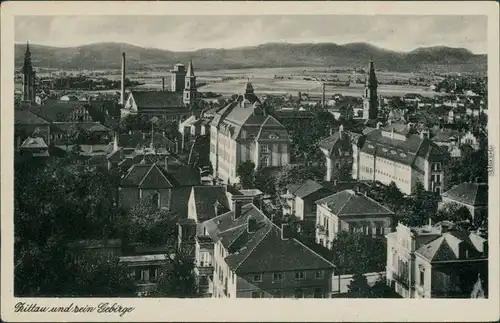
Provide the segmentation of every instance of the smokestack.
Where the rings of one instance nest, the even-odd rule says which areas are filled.
[[[122,63],[121,70],[121,85],[120,100],[120,104],[123,105],[124,105],[125,97],[125,79],[126,71],[125,54],[123,51],[122,56],[122,60],[121,65]]]
[[[162,91],[165,91],[165,77],[162,77]]]
[[[115,132],[113,146],[113,151],[117,151],[119,150],[118,139],[118,132]]]
[[[322,86],[322,107],[324,108],[326,104],[325,89],[325,84],[323,81]]]

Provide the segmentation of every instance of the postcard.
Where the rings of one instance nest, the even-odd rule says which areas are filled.
[[[489,2],[183,2],[39,2],[4,2],[2,9],[2,121],[1,318],[7,322],[90,321],[162,322],[349,321],[490,321],[499,319],[498,151],[499,25],[498,4]]]

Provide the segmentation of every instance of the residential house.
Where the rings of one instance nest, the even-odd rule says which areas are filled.
[[[186,217],[187,213],[187,203],[190,191],[192,186],[200,185],[200,176],[199,172],[187,166],[170,167],[167,161],[163,166],[157,163],[147,164],[146,163],[133,165],[122,178],[119,187],[119,196],[120,204],[126,208],[131,208],[141,200],[148,200],[155,206],[176,212],[182,217]]]
[[[286,194],[280,197],[284,200],[283,211],[284,215],[290,214],[295,216],[300,221],[301,227],[300,229],[307,235],[314,237],[315,233],[317,206],[316,201],[333,193],[332,191],[318,183],[309,179],[301,183],[288,185]]]
[[[394,213],[390,210],[359,191],[349,190],[344,190],[316,201],[317,206],[316,225],[316,243],[331,249],[331,244],[339,232],[343,231],[352,232],[360,232],[372,236],[381,236],[390,232]]]
[[[465,182],[455,186],[441,195],[442,199],[440,206],[441,207],[449,203],[454,203],[460,206],[465,206],[470,211],[473,221],[479,223],[488,217],[488,183],[469,183]]]
[[[330,136],[321,140],[319,144],[321,150],[325,156],[326,160],[326,173],[325,180],[328,181],[334,180],[335,172],[339,172],[343,164],[347,164],[351,169],[353,162],[353,150],[351,142],[351,135],[343,130],[343,125],[340,125],[339,130]]]
[[[20,154],[25,156],[38,157],[48,157],[49,155],[49,148],[45,142],[43,138],[39,137],[31,138],[33,137],[28,137],[21,145],[19,148]]]
[[[319,298],[328,297],[331,291],[334,265],[314,252],[297,240],[291,237],[291,231],[285,224],[281,229],[272,222],[253,204],[236,203],[233,211],[225,213],[203,223],[203,228],[208,234],[214,243],[213,274],[209,281],[213,298],[307,298],[312,297]]]
[[[289,148],[291,141],[284,126],[273,117],[268,115],[261,107],[260,101],[254,92],[252,85],[248,82],[245,87],[245,92],[224,108],[218,111],[211,123],[210,138],[210,159],[216,176],[225,182],[238,183],[239,179],[236,173],[237,166],[246,161],[251,161],[258,167],[280,167],[289,164],[290,157]]]
[[[40,117],[27,109],[18,108],[14,110],[14,129],[16,145],[18,149],[22,142],[27,138],[35,135],[42,138],[49,146],[51,143],[50,122]]]
[[[210,131],[210,120],[194,117],[196,116],[191,116],[183,121],[179,123],[179,132],[181,136],[181,150],[191,146],[190,144],[197,138],[201,136],[209,135]]]
[[[474,150],[478,150],[479,148],[479,138],[476,136],[470,131],[469,131],[462,136],[461,136],[460,140],[460,144],[464,145],[468,145],[472,147]]]
[[[386,278],[389,284],[399,294],[405,298],[469,298],[472,292],[478,276],[488,279],[488,241],[475,232],[461,231],[450,222],[442,222],[432,226],[430,225],[412,228],[399,224],[395,232],[387,234],[387,255]]]

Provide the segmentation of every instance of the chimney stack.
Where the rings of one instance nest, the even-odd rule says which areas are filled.
[[[339,138],[342,139],[343,129],[343,125],[340,125],[339,128]]]
[[[241,215],[241,207],[242,209],[241,201],[238,201],[234,199],[232,201],[232,209],[234,213],[234,218],[235,220],[239,218]]]
[[[119,150],[118,137],[118,132],[115,132],[114,137],[113,147],[113,151],[115,152]]]
[[[123,51],[122,55],[121,70],[121,84],[120,99],[120,103],[123,107],[124,104],[125,98],[125,83],[126,67],[125,58],[125,54]]]
[[[168,171],[168,156],[166,156],[164,160],[164,168],[167,173]]]
[[[250,233],[254,233],[257,229],[257,219],[253,218],[249,218],[247,222],[247,232]]]
[[[325,84],[326,83],[322,82],[322,107],[324,108],[326,104],[325,86]]]
[[[291,238],[291,234],[289,224],[282,224],[281,227],[281,239],[283,240],[287,240]]]
[[[165,91],[165,77],[162,77],[162,91]]]

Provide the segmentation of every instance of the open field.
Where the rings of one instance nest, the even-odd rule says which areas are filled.
[[[303,78],[323,78],[331,81],[346,82],[350,79],[355,80],[364,80],[364,73],[335,72],[332,68],[318,67],[293,67],[291,68],[265,68],[231,69],[208,71],[196,70],[197,82],[206,84],[199,88],[199,92],[213,92],[225,95],[239,93],[243,90],[245,83],[249,78],[258,94],[273,94],[280,95],[285,94],[296,95],[300,92],[315,96],[321,96],[321,83]],[[170,89],[170,74],[166,72],[131,72],[127,73],[127,78],[134,81],[138,81],[145,84],[134,88],[146,90],[160,90],[162,86],[162,77],[165,77],[165,88]],[[418,93],[424,96],[434,96],[440,94],[430,90],[427,86],[397,85],[379,84],[379,94],[389,96],[401,96],[407,93]],[[395,81],[406,82],[410,79],[420,78],[428,81],[432,80],[434,76],[417,73],[410,73],[377,71],[377,77],[380,83]],[[345,85],[326,85],[325,89],[327,97],[337,94],[352,96],[362,96],[364,84],[357,83],[349,86]],[[120,77],[120,70],[109,70],[98,76],[117,81]]]

